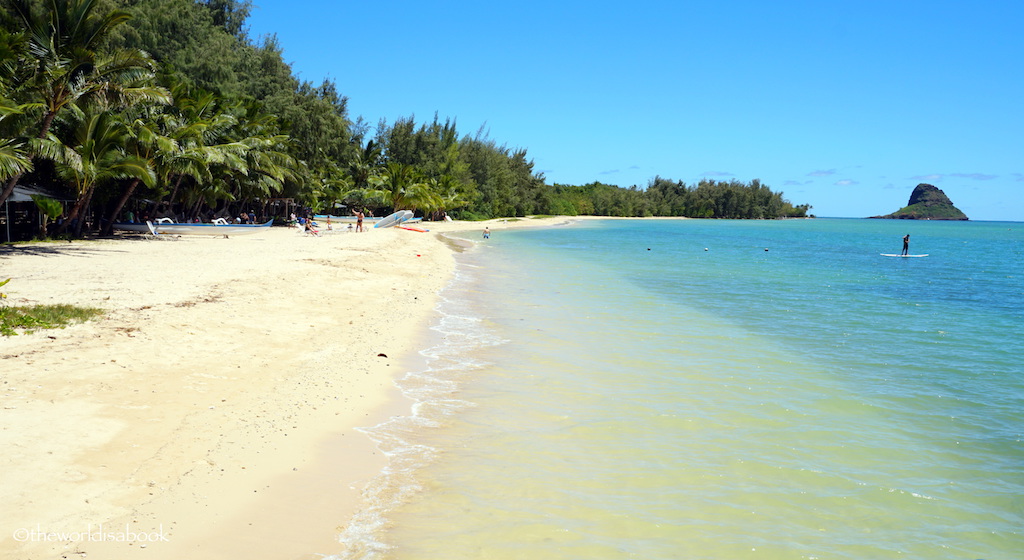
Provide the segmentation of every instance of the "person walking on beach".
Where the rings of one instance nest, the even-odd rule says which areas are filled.
[[[903,246],[902,255],[904,256],[908,255],[909,249],[909,241],[910,235],[908,234],[903,237]]]
[[[364,231],[363,228],[363,224],[364,214],[361,210],[356,213],[357,221],[355,231],[360,232]]]
[[[485,239],[489,239],[490,235],[489,227],[485,227],[484,231],[483,232],[483,238]]]

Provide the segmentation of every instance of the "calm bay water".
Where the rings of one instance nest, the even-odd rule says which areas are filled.
[[[459,277],[445,293],[434,343],[423,366],[400,383],[416,402],[415,414],[366,430],[391,457],[392,465],[368,490],[367,506],[343,536],[347,558],[397,559],[798,559],[998,559],[1019,557],[1024,548],[1024,247],[1024,224],[819,219],[794,221],[599,221],[541,230],[502,231],[461,257]],[[879,256],[900,251],[905,233],[911,233],[911,253],[929,253],[927,258],[904,259]]]

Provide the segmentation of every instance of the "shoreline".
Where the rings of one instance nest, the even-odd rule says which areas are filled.
[[[284,228],[238,238],[121,239],[69,244],[45,243],[0,247],[0,276],[15,278],[5,288],[11,303],[67,303],[105,308],[107,315],[83,325],[0,339],[3,362],[0,444],[13,452],[3,459],[5,476],[0,495],[7,511],[0,537],[0,557],[35,559],[90,555],[94,558],[219,558],[240,553],[252,558],[317,558],[340,551],[337,537],[356,510],[363,487],[385,466],[386,459],[357,427],[371,425],[410,407],[393,382],[417,353],[436,314],[437,295],[455,273],[454,243],[440,234],[457,231],[558,225],[567,219],[555,218],[429,223],[430,234],[388,229],[355,236],[342,230],[311,239]],[[155,543],[87,538],[101,524],[107,532],[149,534]]]

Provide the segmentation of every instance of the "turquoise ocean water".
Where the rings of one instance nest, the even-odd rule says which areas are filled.
[[[1010,559],[1024,556],[1024,224],[819,219],[786,221],[625,220],[591,221],[540,230],[501,231],[460,256],[458,277],[444,293],[431,347],[400,386],[416,403],[412,414],[366,430],[391,457],[391,465],[367,490],[366,505],[342,536],[346,558],[412,560],[443,559]],[[929,253],[927,258],[886,258],[879,253],[899,253],[906,233],[911,233],[911,253]]]

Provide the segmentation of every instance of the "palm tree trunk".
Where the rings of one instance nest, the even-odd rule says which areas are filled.
[[[174,199],[178,192],[180,185],[184,178],[184,175],[179,175],[176,181],[170,197],[168,199],[168,206],[173,208]]]
[[[190,221],[194,221],[196,217],[198,217],[201,208],[205,201],[204,197],[200,196],[196,202],[190,209],[187,215],[187,219]]]
[[[69,211],[65,220],[57,230],[59,232],[64,232],[68,230],[71,225],[77,218],[79,222],[75,225],[74,232],[77,236],[81,230],[81,226],[82,220],[80,216],[81,212],[86,206],[88,201],[91,197],[92,191],[92,187],[88,187],[84,193],[79,197]]]
[[[81,214],[75,227],[74,233],[75,237],[81,237],[83,226],[85,221],[84,210],[88,208],[90,202],[95,189],[95,185],[88,188],[81,202],[81,206],[78,211]]]
[[[17,174],[9,180],[2,193],[0,193],[0,206],[9,198],[18,182],[22,176],[22,174]]]
[[[38,137],[40,139],[44,139],[52,125],[57,113],[54,111],[48,111],[44,117],[40,133]]]
[[[134,179],[129,183],[121,197],[109,214],[107,222],[104,226],[101,233],[104,235],[111,235],[113,230],[113,225],[116,219],[123,207],[129,199],[141,181],[141,179]]]

